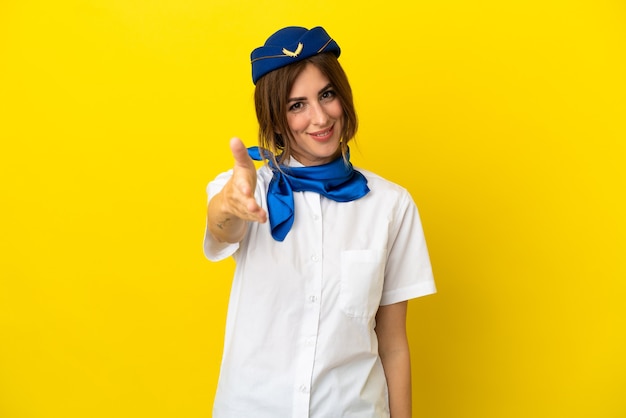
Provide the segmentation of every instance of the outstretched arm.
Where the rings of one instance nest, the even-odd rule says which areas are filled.
[[[412,412],[411,393],[411,378],[410,355],[406,329],[406,317],[408,301],[384,306],[380,306],[376,318],[376,331],[379,343],[379,354],[383,365],[388,387],[391,418],[411,418]]]
[[[241,241],[245,235],[248,220],[263,223],[267,221],[267,214],[258,204],[255,199],[254,194],[257,179],[256,174],[256,168],[252,160],[249,156],[246,148],[239,138],[233,138],[230,142],[230,146],[234,159],[233,175],[220,192],[213,197],[208,204],[207,217],[207,223],[210,233],[219,241],[232,243]]]

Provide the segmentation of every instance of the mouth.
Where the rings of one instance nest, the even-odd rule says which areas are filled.
[[[309,133],[309,134],[314,140],[322,142],[329,140],[333,135],[334,131],[334,125],[333,125],[328,128],[321,131],[313,132]]]

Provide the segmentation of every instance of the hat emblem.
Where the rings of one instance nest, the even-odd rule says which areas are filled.
[[[303,44],[299,42],[295,51],[290,51],[285,48],[282,49],[283,54],[289,57],[297,57],[301,52],[303,48]]]

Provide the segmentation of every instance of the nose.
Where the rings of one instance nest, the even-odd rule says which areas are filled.
[[[325,108],[319,103],[314,104],[316,105],[311,106],[311,122],[315,125],[324,127],[327,123],[329,119],[328,115]]]

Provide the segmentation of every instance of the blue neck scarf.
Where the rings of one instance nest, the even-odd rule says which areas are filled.
[[[283,241],[293,225],[294,219],[294,204],[293,191],[312,191],[338,202],[347,202],[359,199],[367,194],[370,190],[367,185],[367,179],[359,172],[355,170],[349,160],[349,151],[347,157],[347,164],[341,156],[330,163],[317,166],[295,167],[280,165],[280,169],[275,165],[268,150],[263,152],[273,173],[267,193],[268,213],[272,237],[277,241]],[[247,152],[253,160],[263,161],[258,147],[249,147]]]

